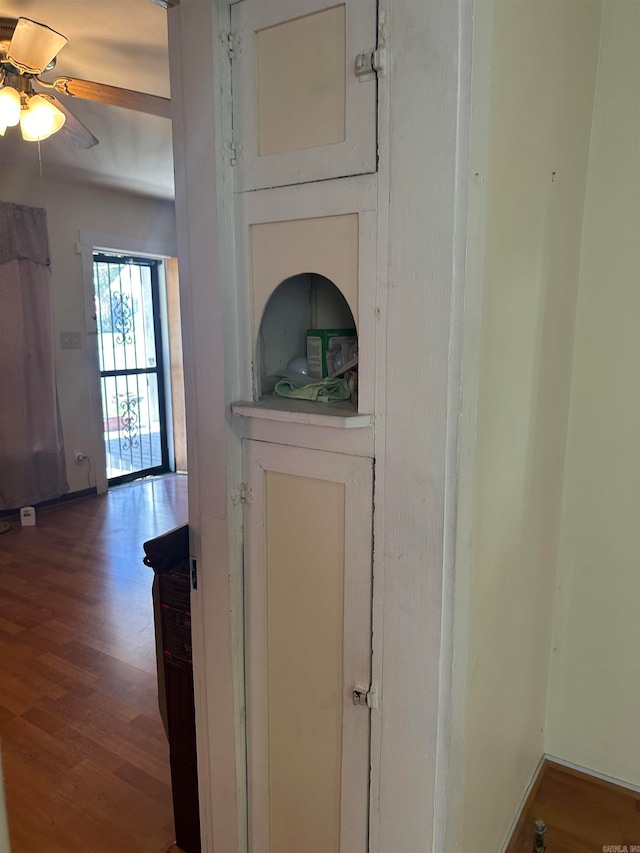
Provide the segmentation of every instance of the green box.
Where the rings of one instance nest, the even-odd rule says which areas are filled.
[[[357,343],[357,333],[355,328],[349,329],[307,329],[307,349],[308,377],[316,379],[326,378],[329,374],[327,359],[327,354],[332,350],[340,348],[344,351],[349,347]]]

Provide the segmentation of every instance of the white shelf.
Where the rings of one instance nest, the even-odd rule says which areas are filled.
[[[272,396],[265,396],[258,402],[248,402],[240,401],[232,404],[232,411],[234,415],[278,422],[349,429],[370,427],[373,422],[373,415],[359,413],[350,401],[327,403]]]

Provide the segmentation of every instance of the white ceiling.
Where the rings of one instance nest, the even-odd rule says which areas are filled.
[[[0,17],[27,17],[50,26],[68,38],[68,43],[59,53],[56,68],[45,77],[71,76],[167,97],[170,96],[166,12],[148,0],[1,0]],[[170,121],[117,107],[66,98],[65,103],[99,140],[99,144],[90,150],[75,150],[59,133],[40,143],[43,174],[76,180],[161,198],[173,198],[173,171]],[[18,128],[9,128],[0,142],[0,162],[31,168],[38,174],[38,144],[23,141]]]

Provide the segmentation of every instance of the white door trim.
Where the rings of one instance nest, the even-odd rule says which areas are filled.
[[[465,280],[464,257],[468,171],[467,153],[470,85],[472,1],[422,3],[409,0],[379,0],[379,19],[388,57],[387,72],[379,81],[378,297],[384,325],[378,325],[376,384],[376,474],[374,534],[373,677],[383,685],[382,713],[372,728],[372,779],[370,851],[402,853],[441,851],[448,805],[447,774],[449,747],[451,645],[450,640],[457,495],[457,434],[459,411],[462,306]]]
[[[242,473],[240,428],[233,425],[228,403],[245,395],[240,383],[242,354],[237,327],[231,167],[222,159],[223,139],[230,138],[231,102],[221,93],[230,91],[230,66],[220,42],[221,33],[229,30],[229,4],[224,0],[209,2],[188,0],[168,10],[178,255],[180,268],[189,482],[190,554],[198,563],[198,590],[192,592],[193,654],[202,853],[246,851],[246,773],[244,714],[242,542],[242,512],[231,500]],[[214,96],[211,85],[214,78],[221,86]],[[194,55],[198,61],[197,74],[191,66]]]

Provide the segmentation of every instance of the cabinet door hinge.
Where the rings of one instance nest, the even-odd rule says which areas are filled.
[[[197,562],[196,558],[191,557],[190,560],[190,568],[191,586],[192,590],[197,590],[198,585],[197,582],[198,579],[197,574]]]
[[[241,39],[238,34],[231,32],[222,32],[220,35],[220,40],[227,52],[229,60],[232,61],[237,58],[238,54],[240,53],[242,44]]]
[[[225,141],[222,146],[222,155],[224,160],[229,163],[232,167],[236,165],[238,159],[241,155],[240,147],[234,141]]]
[[[251,501],[253,496],[250,487],[245,483],[241,483],[232,493],[232,501],[234,505],[245,504]]]
[[[370,686],[370,687],[360,684],[356,684],[354,687],[352,692],[353,704],[357,706],[365,706],[372,710],[379,708],[379,695],[377,686]]]

